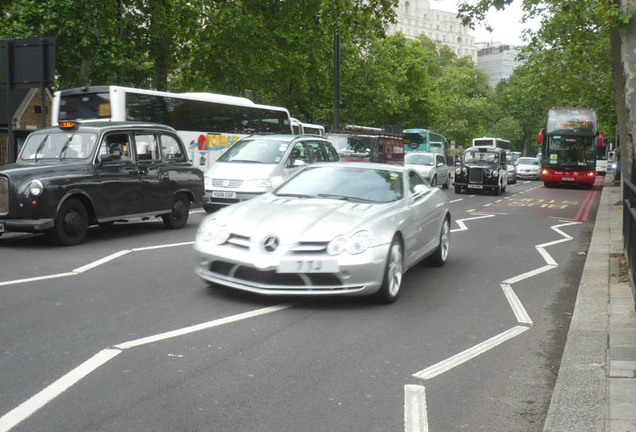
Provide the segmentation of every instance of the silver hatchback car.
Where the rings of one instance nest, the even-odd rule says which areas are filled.
[[[339,160],[338,153],[329,140],[319,136],[275,135],[254,135],[242,139],[231,146],[205,173],[205,194],[202,205],[208,214],[229,205],[253,198],[271,190],[306,166],[318,162],[335,162]]]

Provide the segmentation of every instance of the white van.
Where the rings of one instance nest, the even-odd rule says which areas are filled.
[[[242,139],[233,145],[211,165],[205,173],[205,195],[203,199],[203,206],[206,212],[211,213],[223,207],[258,196],[275,188],[288,178],[307,165],[316,162],[335,162],[339,160],[338,154],[329,140],[317,136],[273,135],[254,135]]]
[[[325,135],[325,130],[324,126],[316,124],[304,123],[297,119],[292,117],[291,120],[291,124],[294,135],[301,135],[305,134],[318,135],[322,136]]]

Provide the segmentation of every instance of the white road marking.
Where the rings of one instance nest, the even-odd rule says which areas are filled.
[[[50,385],[0,418],[0,432],[6,432],[33,414],[59,395],[98,368],[125,350],[203,330],[212,328],[283,310],[295,306],[291,304],[280,304],[243,313],[160,334],[123,343],[101,351]]]
[[[123,350],[132,348],[165,340],[208,329],[263,315],[283,310],[295,306],[291,304],[281,304],[251,311],[211,321],[183,328],[151,336],[122,343],[113,347]]]
[[[500,285],[519,323],[525,325],[530,326],[534,325],[530,317],[517,296],[512,289],[510,285],[503,283]]]
[[[404,388],[404,395],[405,405],[404,409],[405,427],[405,432],[428,432],[428,425],[426,403],[425,389],[423,386],[415,385],[406,385]]]
[[[125,255],[131,252],[130,250],[123,250],[105,257],[95,261],[86,265],[73,270],[73,273],[80,274],[84,272],[92,269]]]
[[[412,375],[424,381],[440,375],[488,351],[509,340],[518,336],[531,328],[533,322],[526,310],[511,286],[512,284],[537,275],[555,268],[559,265],[544,248],[574,239],[574,238],[558,228],[579,224],[581,222],[569,222],[561,221],[566,223],[549,227],[564,238],[534,246],[547,263],[546,265],[503,281],[500,285],[512,309],[519,324],[520,324],[481,343]],[[424,387],[405,385],[405,432],[428,432],[426,400]],[[460,229],[450,231],[463,231],[468,229],[463,221],[483,218],[496,215],[484,215],[473,218],[457,220]]]
[[[506,341],[515,337],[531,328],[527,326],[516,326],[466,350],[414,374],[414,377],[424,380],[428,380],[446,372],[492,349]]]
[[[463,200],[463,198],[458,198],[460,199],[457,199],[449,201],[449,203],[454,203],[459,202]]]
[[[495,217],[497,215],[490,214],[486,214],[484,215],[480,215],[475,217],[455,220],[457,221],[454,222],[461,228],[453,229],[449,232],[456,232],[468,230],[467,226],[465,225],[464,221],[476,220],[479,219]]]
[[[113,358],[122,352],[121,350],[111,349],[105,349],[100,352],[47,387],[0,418],[0,432],[6,432],[23,421],[35,412],[93,371]]]
[[[55,274],[36,277],[0,282],[0,286],[4,286],[18,284],[27,283],[37,281],[73,276],[78,275],[73,272],[67,272],[65,273],[61,273]]]

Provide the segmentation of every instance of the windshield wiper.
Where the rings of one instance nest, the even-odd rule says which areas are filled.
[[[64,158],[62,155],[66,152],[69,146],[74,135],[72,135],[64,144],[61,149],[59,157],[60,157],[60,160],[63,160]]]
[[[329,194],[321,193],[323,194],[319,194],[315,195],[315,197],[322,198],[329,198],[333,199],[349,201],[353,202],[372,203],[377,202],[372,200],[357,197],[347,196],[335,194]]]
[[[42,150],[45,144],[47,136],[44,136],[40,144],[38,146],[35,153],[34,154],[34,161],[36,161],[37,163],[38,157],[38,152],[39,154]]]

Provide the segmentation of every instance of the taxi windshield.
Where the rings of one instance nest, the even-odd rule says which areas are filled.
[[[58,131],[48,133],[34,133],[28,136],[22,148],[19,158],[23,160],[55,159],[59,160],[70,159],[89,159],[93,153],[97,139],[96,133]]]
[[[494,152],[482,151],[467,151],[464,158],[465,162],[477,162],[498,163],[498,154]]]

